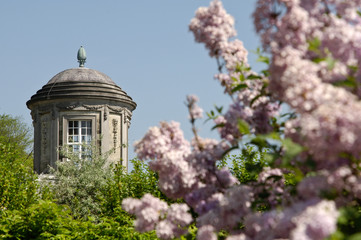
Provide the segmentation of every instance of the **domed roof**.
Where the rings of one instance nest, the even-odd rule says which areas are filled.
[[[82,67],[65,70],[55,75],[51,80],[33,95],[26,105],[30,108],[35,103],[57,99],[61,101],[61,99],[68,100],[85,100],[89,99],[98,100],[109,100],[124,104],[128,106],[130,110],[134,110],[136,108],[136,104],[129,95],[113,82],[111,78],[105,74],[96,70]]]
[[[65,70],[55,75],[47,84],[59,83],[66,82],[93,82],[109,84],[116,85],[112,80],[110,77],[103,73],[96,70],[83,67],[77,67],[79,68],[74,68]]]

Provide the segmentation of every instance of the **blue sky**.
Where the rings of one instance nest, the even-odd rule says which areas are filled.
[[[203,45],[195,42],[192,33],[188,31],[188,25],[198,6],[208,6],[210,1],[192,0],[159,0],[107,1],[75,0],[51,1],[47,0],[37,1],[2,1],[0,5],[0,27],[1,31],[0,44],[0,112],[22,117],[25,122],[31,126],[30,112],[24,103],[56,74],[66,69],[77,67],[76,54],[81,44],[86,49],[87,55],[86,67],[96,69],[110,76],[139,105],[134,112],[129,133],[129,144],[142,137],[150,126],[158,125],[158,121],[167,120],[179,121],[187,139],[192,138],[184,101],[187,94],[197,94],[200,99],[199,105],[206,111],[213,109],[214,104],[227,106],[231,100],[225,96],[222,89],[213,77],[217,70],[215,59],[211,59]],[[223,4],[227,11],[235,17],[238,35],[248,50],[254,50],[261,45],[255,33],[251,17],[256,0],[224,0]],[[201,137],[217,137],[216,132],[210,133],[211,124],[204,125],[202,120],[198,124]],[[250,53],[249,58],[256,71],[263,67],[255,62],[256,55]],[[135,157],[131,147],[129,158]]]

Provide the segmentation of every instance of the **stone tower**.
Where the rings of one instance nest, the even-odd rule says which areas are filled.
[[[122,161],[122,165],[127,168],[128,164],[128,130],[130,123],[132,112],[136,107],[136,103],[119,86],[114,83],[110,77],[98,71],[84,67],[86,58],[84,48],[81,47],[78,52],[78,57],[79,67],[65,70],[55,75],[50,81],[34,94],[26,104],[31,111],[34,129],[34,170],[38,173],[47,173],[50,166],[55,168],[55,162],[60,159],[59,152],[59,147],[67,145],[75,152],[79,152],[79,157],[86,157],[86,152],[82,149],[84,145],[92,142],[96,144],[103,153],[110,151],[109,162],[115,162]]]

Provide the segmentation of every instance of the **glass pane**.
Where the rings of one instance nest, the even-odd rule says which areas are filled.
[[[91,129],[87,129],[87,135],[91,135]]]
[[[86,141],[86,137],[84,135],[83,137],[82,135],[81,140],[82,143]]]
[[[79,142],[79,137],[78,136],[74,136],[73,140],[74,138],[74,142]]]
[[[80,129],[75,128],[77,129],[74,129],[74,135],[78,135],[79,133],[78,129],[79,130]]]
[[[75,152],[79,152],[79,145],[73,145],[73,151]]]
[[[84,135],[86,135],[86,128],[82,128],[81,130],[81,134]]]
[[[68,142],[71,143],[73,142],[73,137],[71,136],[68,137]]]
[[[87,141],[89,144],[91,141],[91,136],[89,134],[87,137],[86,135]]]
[[[69,129],[69,135],[73,135],[73,129]]]
[[[73,127],[73,121],[69,121],[69,127]]]
[[[78,126],[79,124],[78,123],[80,122],[78,121],[74,121],[74,127],[80,127]]]
[[[90,128],[91,128],[91,121],[87,121],[87,127]]]
[[[84,121],[81,121],[81,127],[86,127],[86,123],[88,122]]]

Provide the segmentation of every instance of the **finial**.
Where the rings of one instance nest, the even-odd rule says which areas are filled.
[[[84,48],[82,47],[84,46],[81,46],[78,51],[77,56],[78,61],[79,63],[79,67],[84,67],[84,63],[86,62],[86,53]]]

